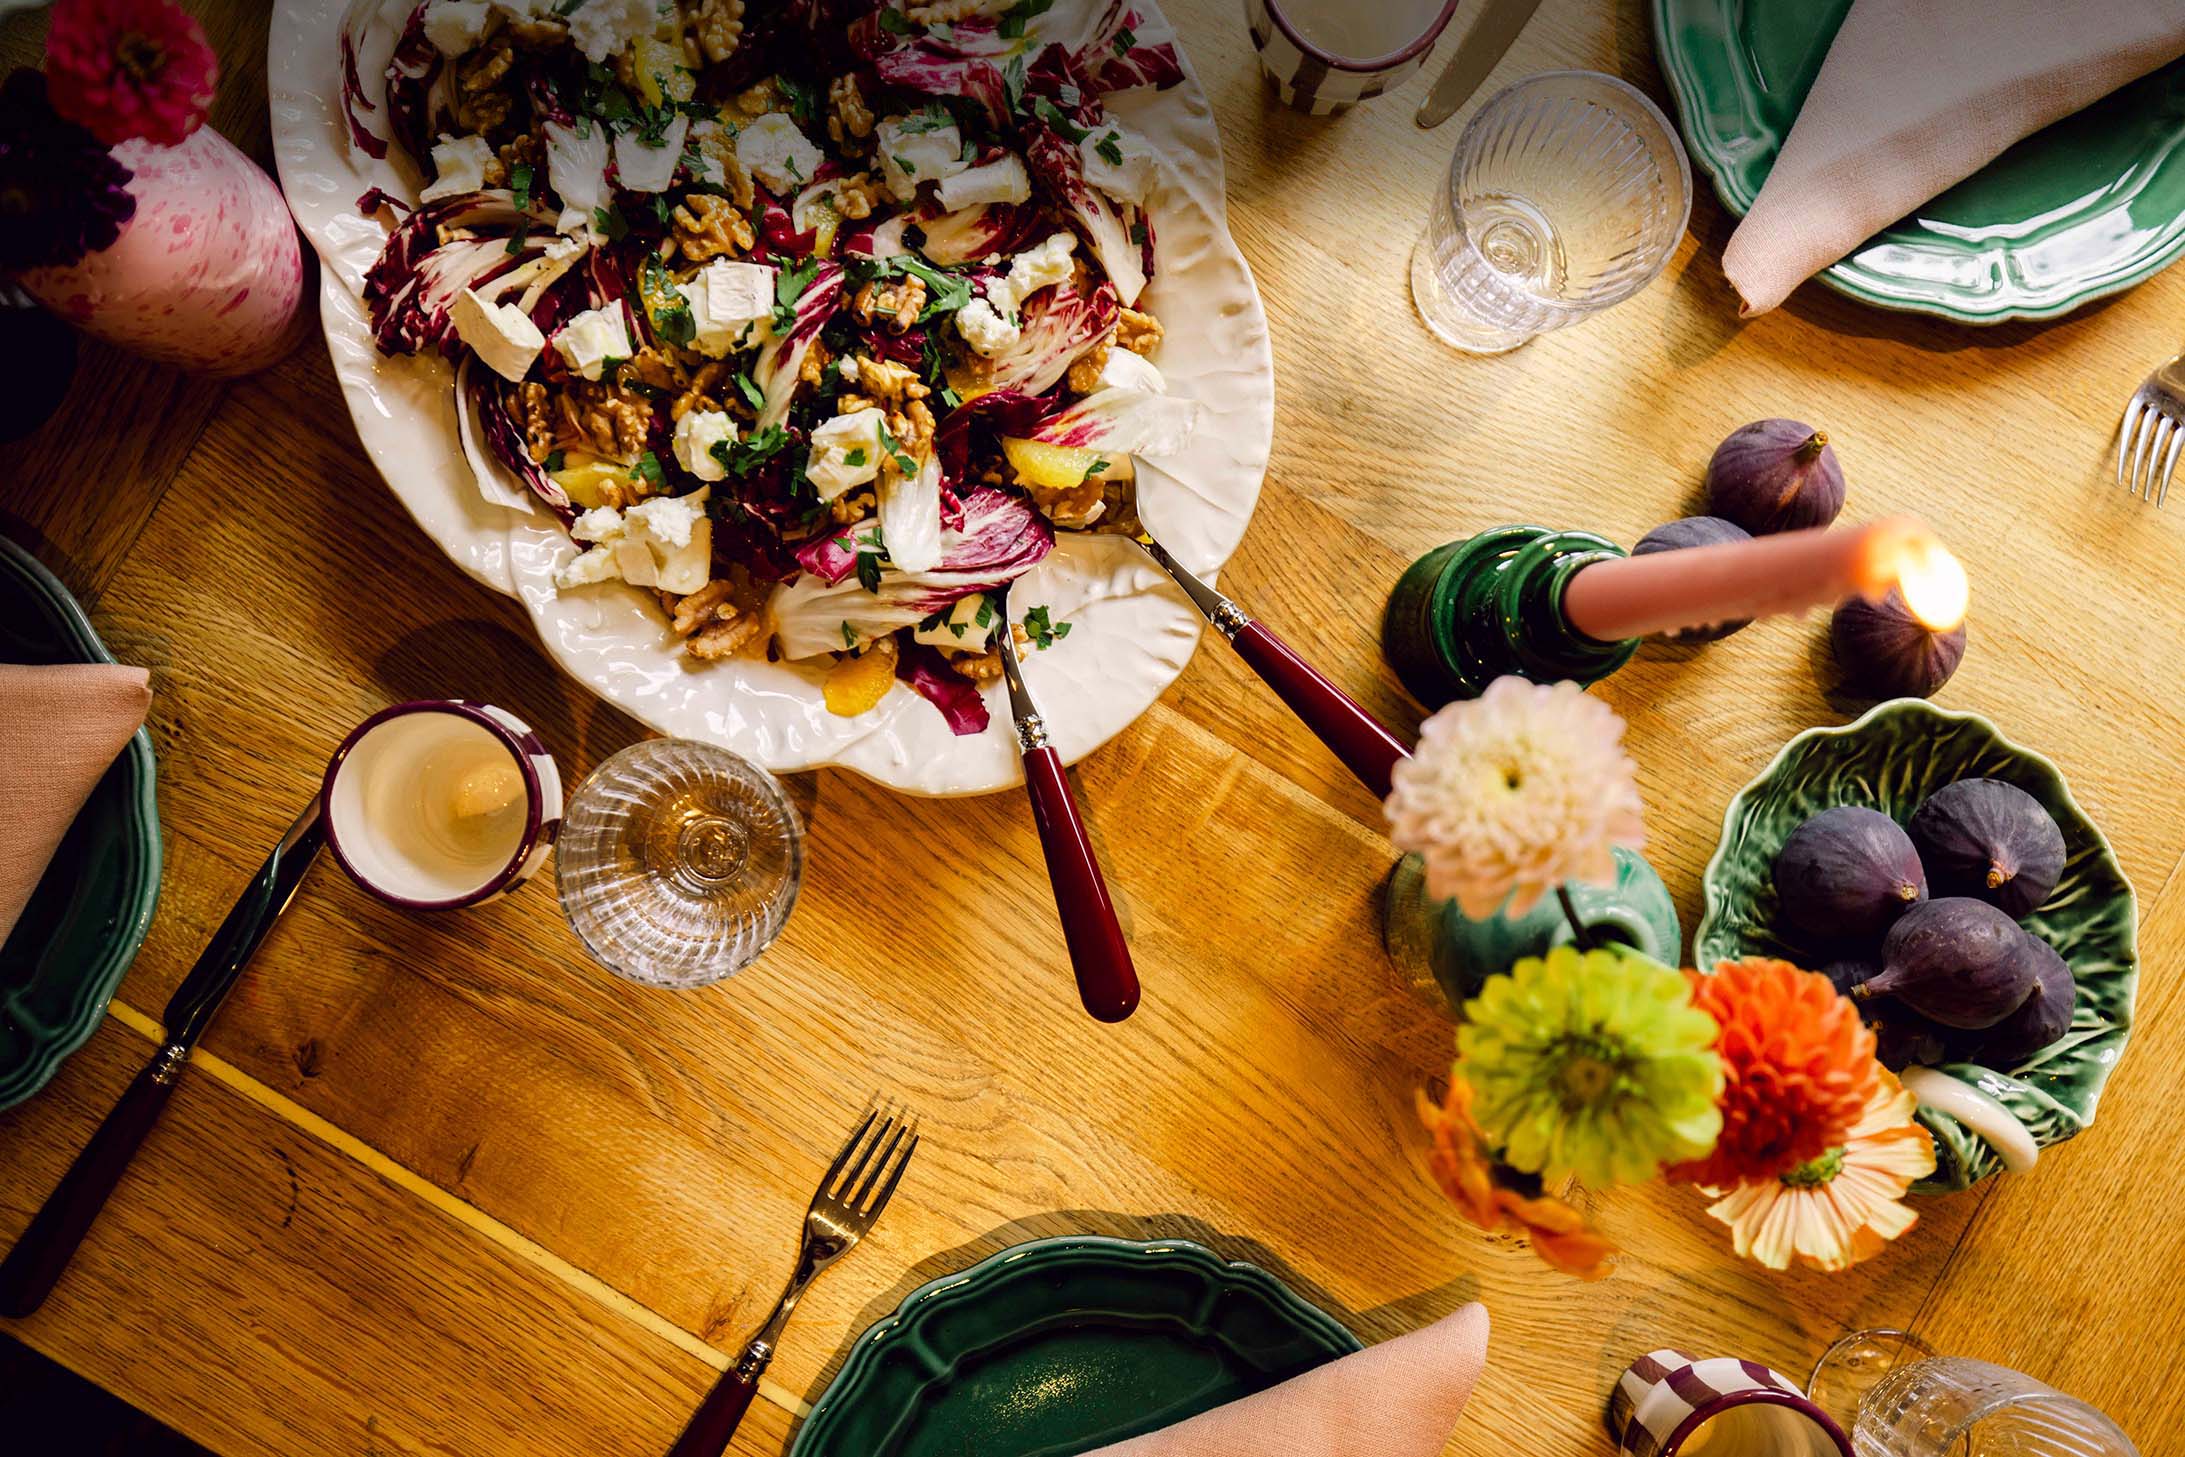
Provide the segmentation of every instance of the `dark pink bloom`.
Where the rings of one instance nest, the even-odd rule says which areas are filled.
[[[57,0],[52,12],[44,59],[51,104],[62,116],[81,125],[109,146],[139,138],[163,147],[181,143],[205,120],[218,80],[218,60],[197,20],[172,0]]]

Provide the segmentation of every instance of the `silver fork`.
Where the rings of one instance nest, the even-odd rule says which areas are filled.
[[[2132,494],[2162,507],[2185,440],[2185,353],[2152,372],[2135,391],[2126,409],[2118,441],[2117,480]]]
[[[843,1146],[817,1188],[807,1213],[796,1270],[770,1316],[735,1365],[718,1380],[669,1452],[669,1457],[720,1457],[755,1396],[759,1380],[798,1301],[812,1281],[862,1240],[889,1202],[919,1141],[918,1120],[899,1105],[882,1103],[871,1108]]]

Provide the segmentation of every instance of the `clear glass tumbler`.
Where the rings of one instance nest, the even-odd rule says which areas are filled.
[[[1621,302],[1647,287],[1665,269],[1686,227],[1693,197],[1689,161],[1670,121],[1642,93],[1618,79],[1593,72],[1557,71],[1529,77],[1482,104],[1460,138],[1447,180],[1412,261],[1413,301],[1430,330],[1455,347],[1481,353],[1503,352]]]
[[[1858,1457],[2138,1457],[2138,1449],[2115,1423],[2095,1408],[2014,1370],[1964,1358],[1940,1357],[1902,1364],[1880,1380],[1864,1397],[1851,1432]]]
[[[685,740],[658,739],[628,747],[599,766],[571,797],[556,845],[556,869],[561,904],[570,924],[595,958],[617,975],[649,985],[683,990],[722,981],[756,959],[777,937],[794,907],[803,868],[803,826],[775,777],[725,749]]]

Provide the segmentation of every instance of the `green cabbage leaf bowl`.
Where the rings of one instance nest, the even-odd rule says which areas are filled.
[[[2137,910],[2133,891],[2105,838],[2081,810],[2052,761],[2010,742],[1985,717],[1944,710],[1916,698],[1883,703],[1846,727],[1809,730],[1792,739],[1767,768],[1729,803],[1719,846],[1704,875],[1704,914],[1694,941],[1699,968],[1753,955],[1804,962],[1796,947],[1776,937],[1772,863],[1789,834],[1813,814],[1838,805],[1865,805],[1905,822],[1932,792],[1958,780],[1981,777],[2003,780],[2031,793],[2055,819],[2065,838],[2067,858],[2060,882],[2047,901],[2021,923],[2060,952],[2072,969],[2080,990],[2070,1029],[2063,1038],[2009,1069],[1950,1062],[1939,1069],[2002,1104],[2043,1148],[2069,1139],[2093,1122],[2102,1088],[2129,1040],[2137,980]],[[1923,1107],[1918,1116],[1937,1139],[1937,1173],[1916,1188],[1931,1193],[1968,1187],[2004,1167],[2001,1156],[1986,1140],[1946,1114]]]

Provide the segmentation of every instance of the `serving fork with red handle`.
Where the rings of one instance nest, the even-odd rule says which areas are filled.
[[[1184,568],[1148,533],[1143,531],[1134,539],[1172,579],[1246,663],[1377,799],[1389,796],[1392,770],[1410,752],[1391,730],[1294,652],[1284,641],[1231,600]]]
[[[1094,849],[1067,778],[1060,753],[1051,743],[1045,720],[1026,685],[1005,601],[1001,633],[1002,662],[1030,797],[1082,1003],[1095,1019],[1111,1023],[1126,1020],[1138,1006],[1141,988]]]

